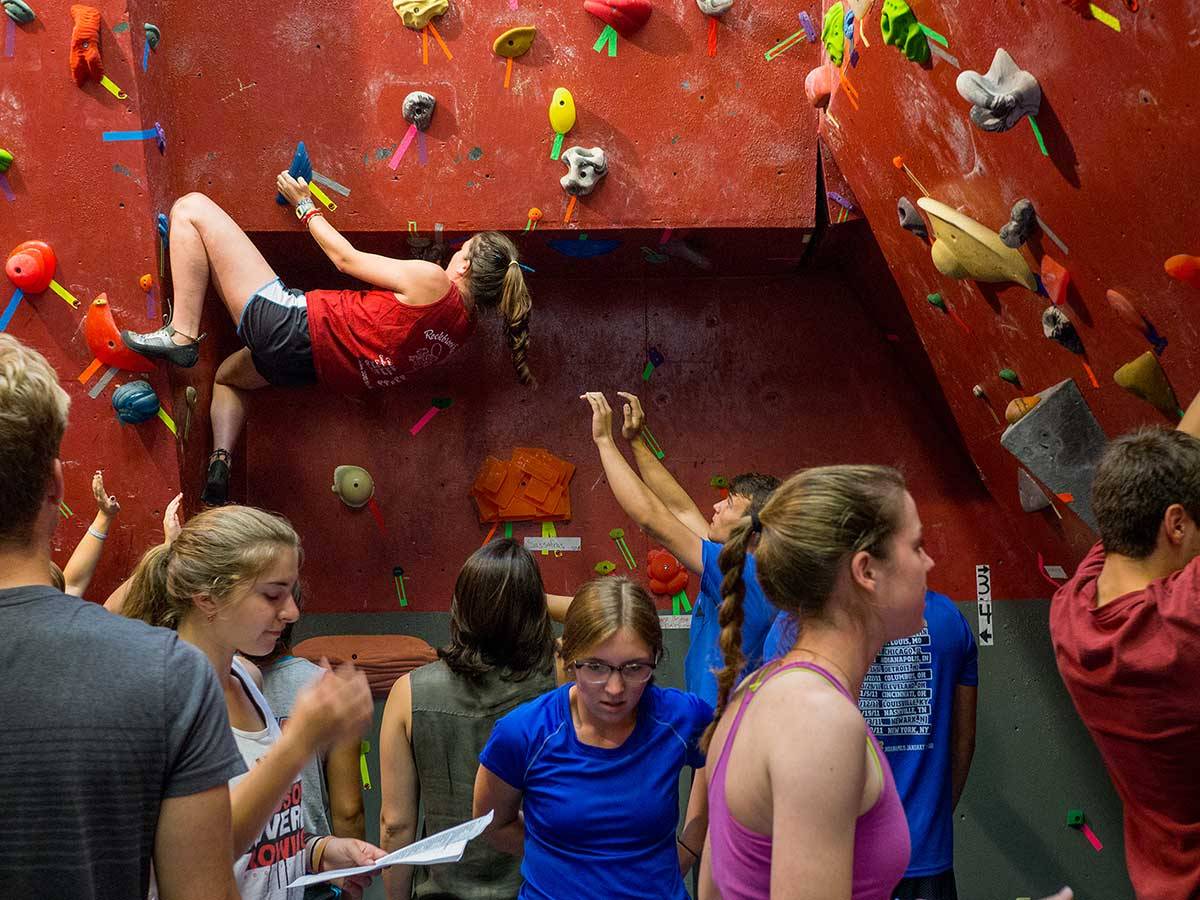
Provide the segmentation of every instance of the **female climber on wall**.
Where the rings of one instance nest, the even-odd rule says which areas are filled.
[[[172,206],[169,246],[175,297],[171,323],[146,335],[122,331],[124,344],[144,355],[190,368],[197,362],[201,312],[210,277],[235,323],[244,347],[226,359],[216,371],[211,410],[214,449],[208,463],[203,502],[214,506],[226,503],[232,451],[245,421],[244,392],[268,386],[322,385],[344,392],[363,392],[402,384],[414,372],[443,361],[471,336],[479,309],[498,308],[519,381],[527,386],[535,382],[526,361],[531,300],[512,241],[495,231],[474,234],[444,268],[425,261],[395,259],[357,250],[327,220],[311,198],[307,184],[281,172],[276,183],[281,194],[294,205],[297,216],[338,269],[375,287],[365,291],[302,291],[286,287],[236,222],[207,196],[191,192]]]

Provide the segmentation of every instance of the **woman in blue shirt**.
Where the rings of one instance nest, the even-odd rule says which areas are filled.
[[[588,583],[580,590],[567,611],[560,654],[569,682],[499,719],[481,756],[474,794],[474,815],[496,812],[487,836],[496,848],[523,857],[521,900],[560,900],[568,896],[686,900],[682,874],[703,842],[705,823],[703,813],[688,821],[677,843],[679,777],[684,765],[700,769],[705,763],[697,742],[712,716],[712,708],[697,696],[653,685],[652,676],[662,653],[661,625],[653,602],[642,587],[626,579],[603,578]]]

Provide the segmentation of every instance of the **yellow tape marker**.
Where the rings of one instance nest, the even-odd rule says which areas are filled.
[[[319,200],[329,211],[333,211],[337,209],[337,204],[329,198],[321,188],[310,182],[308,186],[311,194]]]
[[[160,406],[158,413],[158,416],[163,422],[173,435],[177,435],[177,428],[175,423],[169,414]]]
[[[50,283],[50,287],[54,292],[72,307],[78,309],[79,307],[79,300],[72,295],[68,290],[53,279]]]
[[[113,82],[106,75],[101,78],[100,84],[115,97],[121,100],[128,99],[128,95],[117,85]]]
[[[1121,32],[1121,25],[1118,19],[1103,9],[1093,3],[1089,5],[1089,9],[1093,17],[1097,20],[1111,28],[1118,33]]]

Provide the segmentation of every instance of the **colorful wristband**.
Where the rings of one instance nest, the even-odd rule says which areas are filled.
[[[89,526],[86,532],[100,541],[105,541],[107,537],[107,534],[96,531],[93,527]]]
[[[305,214],[301,220],[301,224],[306,227],[307,227],[311,219],[317,216],[323,217],[323,212],[318,209],[312,209]]]

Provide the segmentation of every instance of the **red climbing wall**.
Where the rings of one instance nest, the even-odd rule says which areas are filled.
[[[1109,287],[1123,291],[1171,342],[1161,361],[1184,406],[1200,384],[1192,309],[1200,293],[1165,276],[1162,261],[1175,253],[1196,253],[1193,213],[1194,135],[1197,124],[1194,90],[1196,20],[1194,6],[1181,0],[1144,0],[1135,14],[1118,0],[1099,2],[1121,25],[1119,33],[1097,20],[1084,20],[1062,3],[1003,0],[987,5],[917,2],[913,6],[922,21],[948,40],[948,51],[963,68],[986,72],[998,46],[1039,79],[1044,97],[1037,119],[1050,156],[1042,156],[1028,120],[1008,132],[992,135],[975,128],[954,83],[960,69],[938,58],[925,70],[881,42],[878,2],[864,23],[869,49],[858,43],[860,61],[846,72],[858,94],[856,109],[845,91],[837,94],[821,127],[822,139],[855,190],[911,313],[950,407],[987,486],[1013,518],[1030,545],[1069,568],[1094,538],[1070,512],[1023,514],[1016,499],[1016,461],[998,444],[1001,428],[971,388],[981,383],[1000,417],[1010,399],[1074,377],[1105,431],[1112,436],[1141,423],[1168,422],[1155,409],[1121,390],[1111,381],[1114,370],[1149,349],[1146,340],[1124,326],[1105,300]],[[955,281],[936,272],[927,245],[897,225],[896,200],[903,195],[915,201],[922,193],[891,161],[900,154],[931,195],[996,230],[1006,222],[1013,202],[1027,196],[1070,253],[1037,231],[1024,253],[1035,269],[1046,254],[1068,267],[1073,283],[1065,310],[1079,331],[1100,387],[1092,387],[1078,357],[1042,336],[1040,316],[1049,301],[1020,287]],[[970,329],[969,335],[925,299],[938,291]],[[1019,390],[996,377],[1004,366],[1016,370],[1026,390]]]

